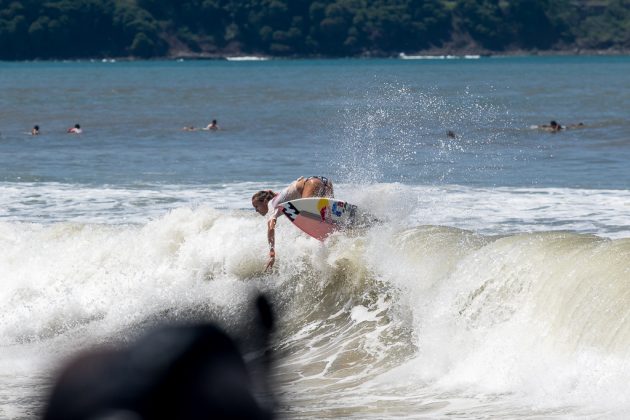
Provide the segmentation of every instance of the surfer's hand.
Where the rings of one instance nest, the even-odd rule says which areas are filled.
[[[269,259],[264,270],[267,271],[271,270],[274,264],[275,260],[275,251],[273,250],[271,250],[269,254]]]

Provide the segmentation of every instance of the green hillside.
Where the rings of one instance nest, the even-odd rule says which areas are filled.
[[[14,1],[0,0],[0,60],[105,57],[216,56],[238,54],[257,54],[277,56],[384,56],[425,51],[441,51],[487,53],[504,53],[514,51],[630,50],[630,0],[593,0],[589,1],[549,0],[320,0],[313,1],[297,0],[82,0]]]

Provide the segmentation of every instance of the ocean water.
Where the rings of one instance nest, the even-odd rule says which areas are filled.
[[[630,57],[500,57],[444,60],[307,60],[160,62],[58,62],[0,63],[0,418],[38,418],[56,372],[65,359],[81,349],[130,341],[159,321],[213,320],[232,332],[248,326],[247,307],[260,291],[270,298],[279,320],[273,342],[277,411],[281,418],[626,418],[630,413],[630,181]],[[263,272],[266,254],[265,221],[250,208],[250,195],[262,188],[279,189],[301,175],[326,175],[334,181],[336,196],[363,207],[386,222],[359,232],[335,234],[322,245],[281,220],[277,230],[277,264],[272,274]],[[534,128],[553,119],[565,125],[583,122],[585,127],[551,134]],[[181,127],[206,125],[215,118],[222,130],[187,132]],[[65,133],[76,122],[85,129],[80,136]],[[39,137],[26,134],[35,123],[42,129]]]

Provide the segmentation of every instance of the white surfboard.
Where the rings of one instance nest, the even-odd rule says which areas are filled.
[[[321,241],[325,240],[329,235],[337,231],[356,226],[360,224],[365,225],[368,220],[365,213],[361,212],[357,207],[344,201],[331,198],[316,197],[292,200],[282,203],[278,206],[294,225],[309,235]]]

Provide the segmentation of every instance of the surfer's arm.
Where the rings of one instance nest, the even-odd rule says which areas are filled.
[[[275,235],[276,217],[271,217],[268,222],[268,233],[269,255],[269,259],[265,269],[268,270],[272,268],[275,261]]]

